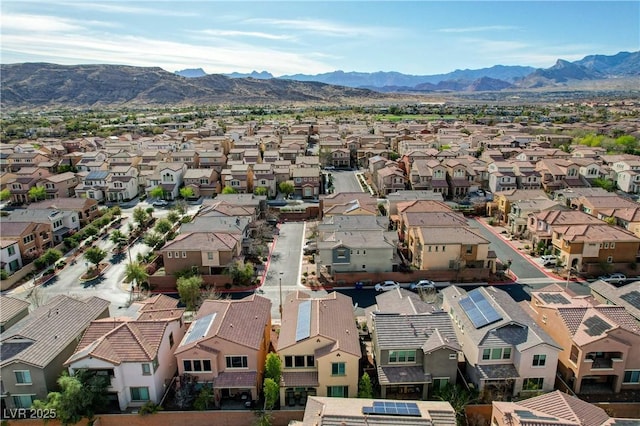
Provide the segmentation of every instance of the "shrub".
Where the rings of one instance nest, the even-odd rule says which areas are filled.
[[[157,412],[162,410],[162,407],[156,404],[151,401],[147,401],[144,405],[140,407],[139,411],[139,415],[144,416],[149,414],[153,414]]]
[[[0,269],[0,280],[4,280],[8,279],[9,275],[7,271],[3,269]]]

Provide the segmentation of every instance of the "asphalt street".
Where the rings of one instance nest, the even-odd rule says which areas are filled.
[[[362,192],[362,188],[361,188],[355,173],[355,171],[349,170],[332,170],[326,172],[330,173],[333,177],[334,193],[357,192]]]

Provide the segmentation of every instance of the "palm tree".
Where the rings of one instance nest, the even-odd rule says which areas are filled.
[[[148,275],[144,267],[138,262],[134,262],[132,263],[128,263],[125,268],[125,283],[132,283],[138,288],[142,285],[148,281]]]

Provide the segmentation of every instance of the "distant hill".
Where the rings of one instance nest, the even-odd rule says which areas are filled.
[[[203,69],[201,68],[198,68],[194,69],[186,69],[173,72],[177,75],[188,78],[196,78],[201,77],[207,75]]]
[[[220,75],[213,74],[195,78],[186,78],[159,68],[153,68],[112,65],[84,65],[68,66],[46,63],[0,64],[0,85],[1,107],[6,108],[49,106],[86,107],[113,106],[191,105],[196,104],[259,104],[288,102],[341,103],[351,103],[355,100],[376,99],[385,98],[383,94],[364,89],[334,86],[316,82],[304,82],[274,79],[265,80],[249,79],[233,79]]]
[[[266,79],[270,79],[275,77],[270,73],[266,71],[259,72],[255,71],[250,72],[252,73],[239,73],[235,72],[230,74],[222,74],[224,75],[231,78],[245,78]]]

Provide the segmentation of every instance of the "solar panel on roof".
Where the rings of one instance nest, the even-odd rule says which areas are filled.
[[[586,319],[583,323],[587,328],[586,333],[591,336],[598,336],[604,333],[604,332],[612,327],[611,325],[596,315],[591,317]]]
[[[483,293],[480,292],[479,289],[475,289],[468,293],[468,296],[460,300],[460,306],[473,324],[477,329],[500,320],[503,318],[486,299]]]
[[[410,402],[382,401],[374,401],[371,407],[362,406],[362,414],[379,415],[404,416],[418,417],[422,416],[416,403]]]
[[[205,336],[208,331],[211,324],[216,315],[215,313],[212,313],[196,320],[192,325],[186,335],[183,344],[187,344],[197,340]]]
[[[559,294],[551,293],[543,293],[539,294],[539,296],[543,301],[547,303],[566,304],[570,304],[570,301],[566,299],[563,295]]]
[[[302,301],[298,306],[297,324],[296,331],[296,342],[309,337],[310,336],[311,322],[311,301]]]
[[[555,417],[539,416],[529,411],[525,410],[514,410],[514,411],[521,419],[542,420],[558,420]]]
[[[635,290],[628,293],[626,293],[620,296],[620,298],[627,302],[631,305],[637,309],[640,309],[640,292],[639,292]]]

